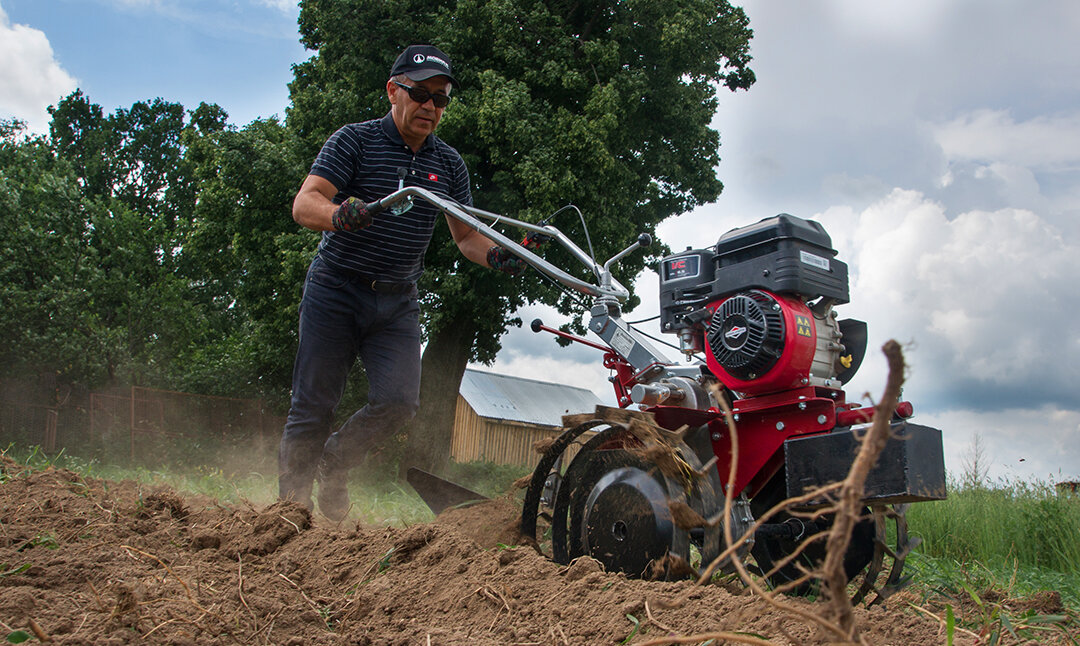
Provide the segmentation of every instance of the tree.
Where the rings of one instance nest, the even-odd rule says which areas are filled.
[[[190,348],[182,358],[179,372],[186,388],[235,396],[269,396],[279,402],[287,401],[296,337],[296,325],[300,287],[318,239],[298,230],[291,220],[291,201],[304,176],[308,163],[300,160],[292,134],[276,119],[257,120],[240,130],[224,127],[191,142],[188,155],[199,187],[193,227],[187,238],[184,251],[186,273],[203,278],[193,285],[221,317],[217,335],[205,345]]]
[[[367,1],[303,0],[299,22],[303,43],[317,54],[296,67],[288,118],[310,159],[328,134],[345,122],[381,116],[387,109],[383,84],[394,57],[410,42],[431,42],[451,53],[461,85],[438,133],[462,153],[471,169],[476,206],[534,222],[570,202],[584,210],[598,257],[608,257],[668,217],[715,199],[723,187],[713,171],[718,162],[719,134],[709,126],[716,108],[718,88],[747,89],[755,78],[748,66],[750,31],[745,13],[723,0],[626,1],[504,0]],[[513,281],[469,264],[454,250],[445,227],[440,227],[428,253],[424,285],[426,345],[421,412],[411,425],[406,461],[435,469],[446,459],[457,391],[468,361],[493,361],[506,326],[520,324],[512,313],[526,301],[539,300],[557,305],[564,312],[576,311],[574,301],[530,274]],[[654,258],[630,256],[620,267],[625,284]],[[573,237],[583,239],[580,223],[571,218],[556,223]],[[563,266],[574,266],[556,249],[547,258]]]
[[[54,156],[46,138],[24,136],[21,123],[0,121],[0,302],[0,325],[7,337],[0,353],[0,362],[6,375],[57,375],[92,380],[102,377],[108,369],[100,354],[90,351],[97,343],[114,335],[93,311],[93,295],[84,287],[100,283],[103,277],[90,238],[89,223],[105,209],[100,202],[82,196],[74,166]]]
[[[0,199],[0,270],[5,307],[0,315],[11,334],[3,359],[6,374],[26,375],[49,374],[63,381],[93,387],[116,382],[164,386],[174,375],[173,360],[187,348],[204,344],[212,330],[206,302],[191,287],[199,279],[182,271],[183,252],[195,204],[195,190],[185,144],[224,126],[224,113],[214,106],[199,106],[189,127],[182,105],[162,101],[140,102],[107,116],[78,90],[49,109],[53,116],[49,137],[24,137],[13,124],[0,129],[0,181],[4,189]]]

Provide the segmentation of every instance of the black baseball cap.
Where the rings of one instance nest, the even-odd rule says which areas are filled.
[[[453,86],[458,87],[460,83],[452,76],[451,62],[449,56],[436,47],[428,45],[410,45],[397,58],[390,72],[390,77],[403,74],[416,81],[425,80],[432,77],[441,75],[448,77]]]

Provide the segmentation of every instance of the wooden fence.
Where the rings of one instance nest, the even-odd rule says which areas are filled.
[[[179,439],[201,441],[213,438],[215,442],[251,445],[253,449],[276,445],[286,418],[268,410],[261,400],[219,397],[139,387],[56,397],[47,389],[37,388],[33,385],[4,380],[0,393],[0,448],[10,442],[28,445],[39,445],[49,454],[64,448],[112,452],[120,447],[133,458],[152,455],[162,443]]]

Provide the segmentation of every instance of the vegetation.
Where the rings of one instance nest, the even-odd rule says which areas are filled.
[[[1058,590],[1073,608],[1080,608],[1080,501],[1080,495],[1057,490],[1052,483],[1009,480],[992,485],[980,484],[972,486],[954,485],[946,501],[915,504],[908,510],[910,531],[923,539],[913,563],[929,589],[948,594],[964,593],[954,585],[957,579],[965,580],[975,589],[994,587],[1022,596],[1046,589]]]
[[[953,488],[947,501],[913,505],[907,514],[912,528],[924,540],[923,553],[931,557],[964,563],[970,561],[1014,564],[1018,567],[1060,572],[1080,578],[1080,496],[1057,490],[1052,483],[1009,480],[991,486]]]

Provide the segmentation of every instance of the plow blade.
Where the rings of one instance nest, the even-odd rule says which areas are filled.
[[[476,492],[417,468],[412,467],[407,470],[406,478],[409,483],[433,512],[437,515],[446,509],[459,506],[467,503],[483,501],[489,498]]]

